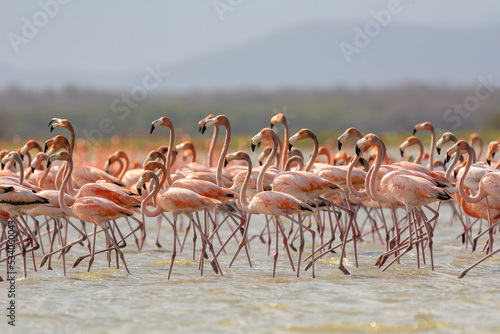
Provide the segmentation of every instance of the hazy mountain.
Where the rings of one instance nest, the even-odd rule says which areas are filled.
[[[176,64],[161,64],[161,69],[171,73],[158,90],[182,91],[196,89],[235,89],[243,87],[270,89],[285,87],[315,87],[322,88],[341,85],[354,86],[377,86],[412,81],[428,83],[442,83],[454,85],[476,84],[478,76],[487,76],[492,74],[494,78],[500,77],[497,57],[500,52],[500,44],[496,39],[500,34],[500,26],[465,29],[442,29],[402,26],[393,23],[381,28],[377,36],[370,38],[370,42],[365,48],[358,48],[359,53],[354,53],[349,64],[339,46],[343,42],[355,47],[356,28],[365,29],[366,22],[355,25],[340,25],[332,23],[313,23],[296,26],[267,35],[249,42],[236,45]],[[14,83],[22,87],[43,88],[49,85],[56,88],[68,83],[88,87],[129,90],[141,83],[146,71],[141,73],[134,70],[129,73],[48,73],[44,72],[30,73],[1,64],[0,88]]]

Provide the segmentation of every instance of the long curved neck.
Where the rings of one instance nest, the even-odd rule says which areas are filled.
[[[158,206],[158,201],[156,201],[156,206],[154,210],[152,211],[147,208],[148,203],[150,199],[154,197],[156,198],[156,196],[160,188],[158,178],[151,178],[153,186],[153,190],[145,197],[141,203],[141,211],[145,216],[150,217],[155,217],[159,215],[163,211],[159,205]]]
[[[122,158],[124,161],[123,165],[118,178],[119,178],[120,182],[121,181],[128,169],[129,165],[129,160],[127,155],[125,153],[122,157]],[[118,161],[120,161],[119,159]]]
[[[170,167],[173,162],[174,146],[174,141],[175,135],[173,125],[171,128],[169,125],[170,132],[169,143],[168,148],[166,168],[167,171],[165,176],[168,187],[170,187],[172,183],[172,180],[170,174]]]
[[[285,118],[286,117],[282,117],[284,118],[282,123],[284,127],[284,139],[282,148],[281,153],[281,162],[279,168],[280,171],[284,171],[285,166],[288,158],[289,146],[289,130],[287,122]]]
[[[283,171],[290,171],[291,165],[292,163],[296,162],[298,165],[298,170],[302,170],[304,166],[304,162],[303,161],[300,157],[296,156],[292,156],[294,157],[291,157],[287,160]]]
[[[451,172],[453,171],[459,160],[461,155],[461,154],[457,152],[455,153],[454,153],[452,162],[450,164],[446,170],[445,174],[445,178],[449,180],[450,180]]]
[[[434,152],[436,144],[435,137],[435,132],[433,128],[431,131],[431,139],[429,157],[429,170],[431,170],[432,171],[434,167],[433,165],[434,157]]]
[[[311,135],[311,139],[313,140],[313,144],[314,144],[312,153],[310,158],[304,170],[305,171],[307,172],[311,170],[314,163],[317,157],[319,148],[319,142],[316,136],[315,135]]]
[[[421,141],[417,141],[417,144],[419,148],[419,152],[416,159],[415,159],[414,163],[419,164],[420,164],[423,158],[424,154],[424,149],[423,145]],[[432,164],[433,161],[430,157],[430,163]]]
[[[75,145],[75,133],[74,129],[71,124],[68,124],[67,128],[69,131],[71,135],[70,143],[71,151],[74,151]]]
[[[216,143],[218,135],[219,129],[219,127],[218,126],[214,126],[214,130],[213,134],[208,151],[207,156],[207,164],[209,168],[213,168],[213,156]]]
[[[381,202],[387,202],[389,194],[390,192],[382,193],[377,190],[376,185],[377,175],[379,171],[383,160],[386,154],[386,148],[384,143],[380,140],[376,140],[375,144],[377,148],[377,153],[375,161],[373,165],[370,169],[371,169],[371,173],[368,177],[367,186],[367,191],[371,198],[376,201]]]
[[[61,187],[59,191],[59,197],[58,197],[60,208],[67,214],[71,216],[73,215],[72,207],[69,207],[66,203],[64,199],[64,196],[65,190],[71,177],[73,169],[73,165],[72,160],[67,160],[66,163],[67,168],[67,172],[65,176]],[[63,169],[62,167],[61,170]]]
[[[367,196],[366,187],[365,185],[365,190],[361,191],[356,190],[353,186],[352,183],[352,172],[354,167],[357,163],[358,162],[360,157],[356,156],[351,162],[348,166],[348,169],[346,178],[346,182],[349,192],[354,196],[360,198],[366,197]],[[366,182],[367,178],[365,181]]]
[[[248,205],[249,205],[246,194],[247,194],[247,186],[251,176],[252,170],[252,163],[249,157],[246,159],[247,163],[247,173],[245,177],[244,181],[241,187],[239,201],[240,201],[240,205],[242,210],[247,211],[248,209]]]
[[[222,181],[222,170],[224,162],[226,156],[228,151],[231,138],[231,127],[228,121],[224,125],[226,129],[226,134],[224,142],[224,145],[221,152],[217,166],[216,174],[216,178],[217,184],[220,187],[224,187],[224,185]]]
[[[22,161],[18,153],[14,154],[14,158],[17,164],[18,164],[19,172],[19,184],[22,185],[24,180],[24,169]]]
[[[50,173],[51,166],[50,166],[44,170],[39,180],[38,181],[38,186],[41,188],[43,188],[43,184],[45,180],[48,175],[49,171]]]
[[[468,148],[469,159],[468,159],[463,173],[462,176],[458,182],[458,190],[460,194],[460,195],[466,202],[471,203],[477,203],[484,199],[487,195],[482,186],[482,185],[481,181],[479,185],[479,190],[476,196],[470,196],[465,192],[464,185],[466,177],[469,171],[472,164],[472,160],[470,157],[471,157],[475,154],[472,148]]]
[[[273,142],[273,146],[271,152],[263,166],[262,165],[261,170],[258,175],[257,182],[257,193],[259,193],[263,191],[263,182],[266,170],[268,169],[271,164],[277,153],[278,147],[278,138],[275,134],[271,136]]]

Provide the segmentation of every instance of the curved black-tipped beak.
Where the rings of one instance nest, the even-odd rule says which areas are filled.
[[[274,125],[271,121],[270,126],[270,128],[273,129]]]
[[[485,160],[487,161],[487,164],[491,166],[491,160],[489,159]]]
[[[45,143],[43,152],[46,153],[48,149],[48,147],[47,143]]]
[[[255,151],[256,145],[255,146],[252,142],[251,144],[251,148],[253,153]]]
[[[446,160],[445,158],[445,163],[448,163],[450,159],[450,155],[447,155]]]
[[[50,159],[47,161],[47,163],[46,168],[50,167],[51,163],[52,163]]]
[[[400,147],[400,151],[401,157],[404,157],[404,152]]]
[[[444,158],[443,163],[445,166],[447,163],[447,158]]]
[[[142,190],[139,186],[139,188],[136,188],[137,192],[139,196],[142,196]]]
[[[152,125],[151,123],[150,134],[152,134],[155,129],[155,127],[153,123]]]
[[[33,167],[31,167],[31,172],[34,173],[35,172],[35,168]]]
[[[51,127],[52,123],[57,122],[55,121],[57,120],[53,119],[49,122],[48,126]]]
[[[414,127],[413,134],[414,135],[415,135],[417,131],[416,127],[415,129]]]
[[[198,128],[200,134],[202,131],[202,126],[200,126]]]
[[[359,147],[356,145],[356,150],[355,148],[356,152],[356,155],[359,156],[360,156],[361,151]]]
[[[1,166],[2,171],[3,170],[5,166],[5,165],[2,161]]]
[[[438,154],[439,156],[441,152],[441,148],[437,147],[436,149]]]
[[[457,170],[454,170],[454,178],[456,179],[458,173]]]
[[[204,134],[204,132],[205,132],[207,128],[205,123],[204,123],[201,130],[201,133]]]
[[[147,184],[143,184],[142,188],[145,190],[147,190],[146,185]]]
[[[289,143],[289,145],[288,149],[291,150],[293,146],[293,144]]]
[[[22,161],[24,160],[24,155],[20,153],[19,154],[19,155]]]
[[[338,150],[340,151],[342,147],[342,144],[339,140],[338,142]]]
[[[262,166],[263,164],[263,162],[261,161],[259,161],[259,165]]]
[[[224,162],[224,167],[226,167],[228,163],[227,159],[225,159]]]

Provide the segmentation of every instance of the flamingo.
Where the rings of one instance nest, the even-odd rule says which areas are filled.
[[[201,196],[188,189],[178,188],[171,188],[160,190],[163,185],[159,182],[158,178],[154,172],[148,170],[142,174],[136,185],[137,190],[139,194],[147,182],[151,180],[153,183],[153,189],[143,200],[141,206],[142,213],[149,217],[155,217],[164,212],[170,212],[173,216],[174,243],[171,261],[167,280],[170,279],[171,274],[176,255],[177,234],[176,225],[177,219],[179,214],[183,214],[187,216],[191,222],[200,233],[204,241],[204,246],[207,245],[214,258],[211,262],[214,272],[223,274],[217,260],[211,243],[202,231],[200,226],[193,218],[192,213],[208,208],[214,208],[222,203],[218,201],[207,197]],[[152,211],[147,208],[148,202],[155,197],[156,208]],[[162,184],[167,180],[166,175],[162,179]],[[203,260],[204,252],[203,248],[201,257],[201,261]]]
[[[412,146],[417,145],[419,149],[419,153],[417,157],[414,161],[415,164],[420,164],[424,156],[424,148],[422,143],[421,140],[414,136],[410,136],[400,146],[400,151],[402,159],[404,156],[404,152],[405,152],[407,148]]]
[[[118,173],[118,180],[122,182],[125,186],[125,187],[130,189],[137,181],[143,171],[141,168],[128,169],[129,165],[129,160],[128,156],[125,151],[119,150],[114,153],[107,158],[104,168],[104,172],[109,172],[109,168],[113,163],[118,162],[122,165]],[[120,162],[123,160],[123,163]]]
[[[476,143],[478,143],[479,149],[479,151],[477,155],[477,160],[480,161],[481,161],[481,159],[483,151],[483,141],[481,136],[477,133],[471,133],[470,136],[470,141],[471,141],[470,145],[472,146]]]
[[[372,146],[377,146],[377,156],[369,174],[367,184],[367,191],[372,198],[380,202],[399,202],[405,205],[408,217],[409,239],[409,243],[405,250],[384,268],[383,271],[412,249],[413,245],[412,220],[411,218],[413,214],[413,222],[418,236],[417,217],[425,217],[420,207],[439,200],[447,200],[451,198],[443,189],[438,187],[428,179],[410,174],[403,174],[398,170],[387,173],[382,179],[380,183],[380,191],[376,186],[376,176],[386,152],[385,145],[379,137],[373,134],[368,134],[357,142],[357,155],[365,151]],[[432,231],[429,222],[437,218],[438,212],[434,212],[435,216],[427,221],[423,221],[427,236],[427,240],[430,253],[431,265],[432,270],[434,270],[432,245]],[[420,241],[417,236],[417,246]],[[389,251],[390,255],[396,251]],[[381,256],[385,259],[387,254]]]
[[[248,154],[242,151],[237,152],[229,155],[224,160],[228,162],[235,160],[243,160],[247,162],[248,168],[245,179],[240,191],[240,195],[238,199],[238,205],[242,210],[251,214],[264,214],[272,216],[275,221],[275,230],[276,244],[273,268],[273,277],[275,277],[277,259],[278,255],[278,234],[280,229],[284,239],[284,243],[288,250],[285,237],[278,217],[298,214],[304,211],[313,211],[312,207],[290,195],[274,191],[263,191],[263,179],[265,170],[271,162],[274,157],[275,152],[273,152],[264,165],[259,174],[257,183],[258,187],[258,192],[249,203],[246,193],[248,183],[252,174],[252,164]],[[259,143],[263,136],[270,135],[277,140],[276,134],[271,129],[266,128],[253,137],[251,142],[253,149]],[[230,263],[230,266],[243,246],[245,238],[242,239]],[[311,232],[313,243],[313,251],[314,249],[314,231],[307,228]],[[299,221],[291,220],[304,228],[299,218]],[[249,220],[247,220],[244,231],[248,231],[248,226]],[[313,268],[313,278],[314,276],[314,266]]]
[[[430,122],[426,122],[415,125],[413,133],[414,136],[418,131],[429,131],[431,134],[431,139],[429,155],[429,162],[428,167],[432,172],[434,165],[433,167],[434,155],[434,151],[436,143],[435,142],[435,133],[434,126]]]
[[[59,194],[59,204],[61,209],[68,215],[75,218],[94,224],[94,238],[89,263],[88,270],[89,272],[94,259],[96,236],[96,230],[97,226],[101,227],[107,238],[112,243],[117,254],[119,255],[126,270],[130,275],[130,272],[126,264],[123,253],[120,249],[114,235],[109,233],[107,222],[122,217],[132,217],[134,213],[130,210],[122,207],[107,199],[102,197],[90,196],[83,196],[75,200],[71,207],[66,204],[64,192],[71,177],[73,170],[72,158],[69,153],[63,151],[50,156],[47,163],[48,166],[57,160],[67,161],[67,171],[62,184]]]

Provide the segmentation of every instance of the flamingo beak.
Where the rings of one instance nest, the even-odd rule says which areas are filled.
[[[252,143],[251,142],[251,146],[252,152],[255,152],[256,145]]]
[[[31,172],[34,173],[35,172],[35,168],[33,167],[31,167]]]
[[[226,167],[229,162],[228,163],[227,157],[224,161],[224,167]]]
[[[201,132],[203,135],[206,130],[208,128],[206,127],[206,123],[204,123],[202,128]]]
[[[441,152],[441,148],[439,147],[436,148],[438,154],[439,156]]]
[[[293,144],[289,143],[289,145],[288,149],[291,150],[293,146]]]
[[[400,152],[402,159],[404,157],[404,153],[403,149],[400,148]]]
[[[139,187],[137,188],[136,189],[139,196],[142,196],[142,189]]]
[[[48,146],[47,141],[44,146],[44,151],[42,152],[46,153],[48,149]]]
[[[1,162],[1,169],[3,170],[5,166],[5,163]]]
[[[416,126],[413,131],[413,135],[415,135],[417,131],[417,130]]]
[[[150,132],[151,135],[155,129],[155,126],[154,121],[151,125]]]
[[[273,129],[274,125],[271,121],[270,126],[270,128]]]
[[[342,147],[342,143],[339,139],[338,141],[338,150],[340,151]]]
[[[485,160],[487,161],[487,164],[491,166],[491,160],[489,159]]]
[[[360,156],[361,150],[356,144],[356,155],[359,156]]]

